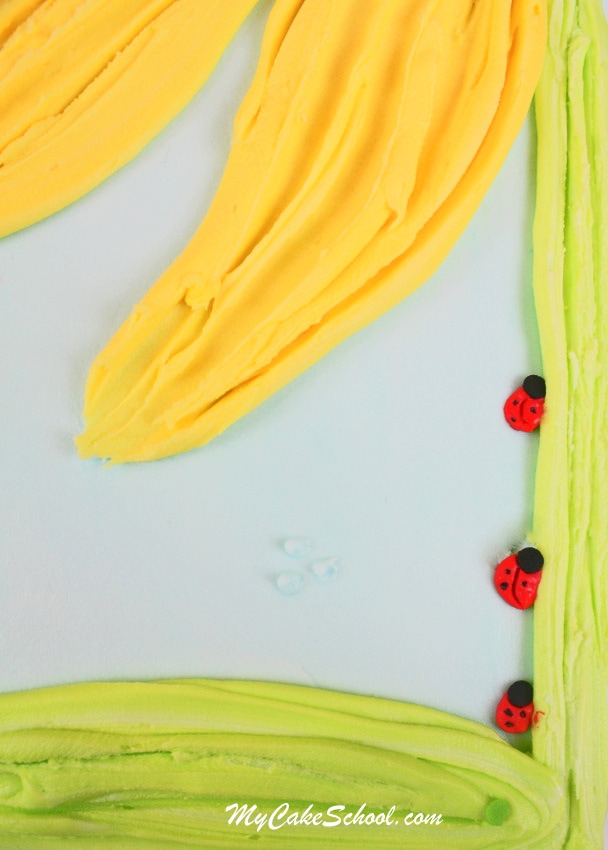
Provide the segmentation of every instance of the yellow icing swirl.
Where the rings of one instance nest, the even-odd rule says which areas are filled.
[[[129,161],[184,107],[208,77],[235,32],[258,0],[7,0],[1,0],[0,5],[0,237],[13,232],[59,210],[80,197]]]
[[[208,441],[327,353],[336,344],[407,296],[436,269],[464,228],[493,179],[525,117],[541,69],[546,37],[544,0],[420,2],[416,0],[276,0],[269,19],[257,74],[237,116],[232,149],[219,190],[207,215],[189,245],[154,286],[90,368],[85,401],[86,431],[76,441],[82,457],[99,456],[117,462],[150,460],[191,449]]]

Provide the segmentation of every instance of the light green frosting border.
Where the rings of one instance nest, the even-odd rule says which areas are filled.
[[[54,838],[69,837],[70,850],[102,848],[243,847],[258,835],[259,845],[289,848],[399,848],[485,850],[490,848],[554,850],[562,832],[564,794],[552,771],[507,744],[488,727],[431,709],[388,700],[272,683],[175,680],[169,682],[84,684],[4,695],[0,701],[0,847],[22,850],[52,847]],[[331,805],[344,805],[354,813],[365,803],[368,812],[385,813],[394,805],[399,826],[286,827],[276,831],[227,823],[226,805],[252,803],[268,814],[285,802],[301,812],[310,804],[323,813]],[[442,824],[407,828],[402,821],[408,813],[442,814]],[[495,826],[496,816],[508,812],[505,822]]]
[[[227,849],[250,845],[251,839],[286,850],[317,847],[494,850],[600,850],[608,787],[607,631],[607,518],[601,514],[608,492],[606,443],[608,247],[608,32],[599,0],[556,0],[550,3],[549,52],[536,99],[539,151],[534,283],[549,404],[542,427],[536,485],[534,539],[546,555],[546,568],[535,610],[535,703],[542,716],[533,733],[533,758],[514,749],[487,727],[427,708],[373,698],[279,684],[190,680],[165,682],[82,684],[0,696],[0,846],[17,850],[69,846],[71,850],[198,847]],[[321,811],[334,804],[380,812],[395,804],[395,819],[412,812],[443,813],[441,825],[420,827],[339,827],[321,830],[300,826],[271,831],[227,824],[226,804],[253,802],[267,812],[284,802],[301,811],[311,802]]]
[[[538,137],[537,207],[534,230],[534,288],[548,396],[547,412],[542,424],[535,493],[534,539],[546,556],[546,566],[534,614],[534,670],[535,706],[545,713],[533,734],[533,757],[555,770],[568,783],[570,806],[566,848],[602,848],[608,785],[608,707],[607,703],[608,597],[607,469],[608,317],[608,29],[600,0],[554,0],[550,5],[548,54],[535,99]]]

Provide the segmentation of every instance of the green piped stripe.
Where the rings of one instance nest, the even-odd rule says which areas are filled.
[[[534,284],[548,397],[547,413],[542,425],[535,495],[534,539],[545,553],[546,565],[535,612],[535,704],[544,714],[533,734],[534,757],[562,775],[570,790],[569,831],[565,846],[571,850],[600,850],[603,846],[603,827],[608,791],[608,710],[606,701],[608,632],[608,454],[607,450],[608,320],[608,31],[600,0],[554,0],[550,5],[549,44],[546,65],[535,97],[538,138],[537,208],[534,231]]]
[[[168,682],[83,684],[0,696],[0,846],[18,850],[49,848],[68,838],[70,850],[194,847],[227,849],[255,845],[282,848],[405,848],[465,850],[555,850],[562,832],[564,795],[552,772],[507,744],[489,728],[437,711],[387,700],[279,684],[186,680]],[[387,813],[393,805],[396,825],[316,827],[287,826],[275,831],[228,823],[227,804],[254,804],[268,814],[285,802],[300,813],[312,802],[315,812],[340,804],[353,813],[366,803],[366,812]],[[440,825],[405,826],[402,821],[409,812],[443,815]]]

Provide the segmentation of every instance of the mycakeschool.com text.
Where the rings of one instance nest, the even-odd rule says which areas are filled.
[[[441,813],[411,812],[396,816],[396,805],[384,811],[375,810],[364,803],[356,811],[344,805],[336,804],[323,809],[317,808],[312,804],[301,810],[292,809],[288,802],[283,802],[271,811],[263,811],[254,803],[234,802],[225,808],[228,818],[228,824],[238,827],[254,827],[258,832],[263,829],[278,830],[287,826],[296,827],[322,827],[329,828],[342,826],[347,827],[430,827],[440,825],[443,821]]]

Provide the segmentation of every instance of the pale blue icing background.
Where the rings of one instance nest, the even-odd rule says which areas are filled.
[[[492,589],[492,567],[512,546],[524,540],[531,523],[533,475],[537,436],[512,432],[502,419],[502,403],[522,377],[541,368],[531,292],[532,129],[527,125],[468,230],[435,277],[391,313],[352,338],[267,403],[202,450],[161,462],[104,469],[100,462],[78,460],[71,439],[82,427],[80,412],[85,375],[94,356],[188,239],[212,196],[227,153],[232,116],[247,86],[263,25],[266,4],[251,17],[204,91],[138,159],[80,202],[47,221],[0,241],[3,340],[2,512],[8,532],[0,544],[0,691],[82,680],[188,676],[237,677],[289,681],[381,695],[430,705],[488,723],[506,684],[532,674],[532,613],[510,609]],[[340,556],[342,569],[336,581],[322,585],[280,549],[282,539],[310,537],[314,557]],[[289,599],[277,592],[273,578],[290,568],[306,575],[304,591]]]

